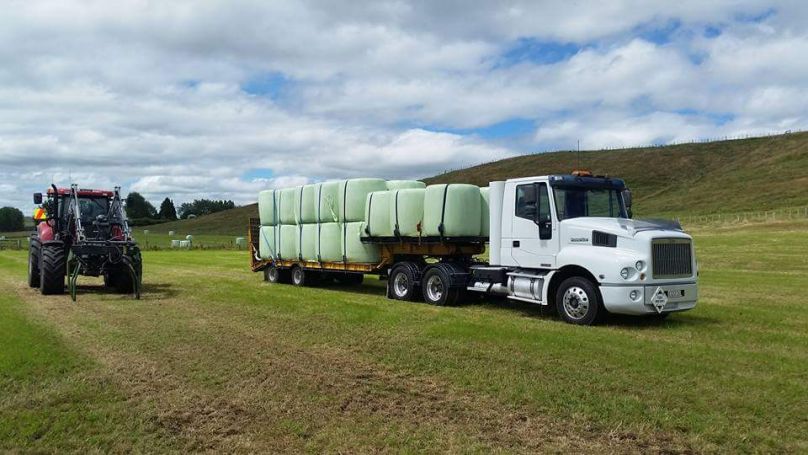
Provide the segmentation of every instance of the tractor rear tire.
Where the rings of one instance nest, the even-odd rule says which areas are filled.
[[[39,266],[40,272],[40,292],[44,295],[56,295],[63,294],[65,290],[66,262],[66,254],[63,244],[50,245],[46,244],[41,246]]]
[[[39,241],[32,238],[29,247],[29,256],[28,279],[29,287],[36,288],[40,286],[40,249],[41,249]]]

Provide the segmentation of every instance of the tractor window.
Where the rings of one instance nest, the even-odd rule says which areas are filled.
[[[106,217],[108,214],[108,200],[105,198],[79,198],[79,203],[82,223],[91,223],[97,219],[97,217],[101,215]]]

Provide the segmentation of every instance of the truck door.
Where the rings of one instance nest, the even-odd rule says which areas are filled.
[[[514,261],[518,266],[529,268],[554,268],[559,244],[557,224],[553,222],[552,212],[547,183],[527,183],[516,186],[513,213],[513,218],[511,246],[511,254]],[[545,239],[540,238],[540,225],[545,226]]]

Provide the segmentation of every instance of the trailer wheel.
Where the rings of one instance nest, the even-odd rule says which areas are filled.
[[[461,293],[461,289],[451,286],[451,278],[447,272],[443,267],[431,267],[425,274],[421,281],[423,295],[425,302],[433,305],[444,306],[455,305],[459,300]]]
[[[28,280],[29,287],[35,288],[40,286],[40,270],[39,266],[40,258],[40,243],[32,238],[29,248]]]
[[[413,263],[409,262],[402,262],[393,269],[388,279],[388,297],[398,300],[409,301],[417,300],[420,289],[418,285],[418,280],[420,276],[419,268]]]
[[[66,262],[64,246],[60,243],[52,245],[42,245],[40,252],[40,283],[39,285],[41,294],[46,295],[50,295],[63,294],[65,290]]]
[[[555,300],[558,313],[566,322],[578,325],[593,325],[600,321],[605,315],[606,311],[602,307],[598,293],[594,285],[588,280],[578,276],[568,278],[561,283],[556,292]]]

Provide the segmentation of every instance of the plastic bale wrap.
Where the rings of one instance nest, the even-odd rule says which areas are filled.
[[[425,194],[424,203],[424,221],[423,226],[424,236],[460,237],[479,237],[481,233],[481,194],[478,186],[466,184],[440,184],[427,186]]]
[[[285,224],[279,226],[279,231],[277,235],[278,253],[283,260],[297,260],[299,255],[298,250],[298,242],[299,234],[297,225]]]
[[[343,249],[347,262],[352,263],[378,263],[380,259],[380,250],[378,245],[361,243],[360,233],[364,225],[364,221],[344,223],[342,226],[344,230],[343,235]]]
[[[386,183],[383,179],[369,178],[360,178],[358,179],[352,179],[340,182],[338,190],[338,211],[339,221],[344,222],[355,222],[364,221],[365,209],[365,204],[367,196],[370,192],[387,190]]]
[[[308,223],[317,223],[317,207],[318,185],[310,184],[302,187],[299,198],[298,212],[299,214],[299,223],[305,224]]]
[[[326,223],[337,222],[339,219],[339,193],[340,181],[331,181],[318,184],[318,199],[319,203],[318,212],[319,222]]]
[[[342,261],[342,233],[341,224],[335,223],[323,223],[319,224],[318,252],[319,250],[320,261],[325,262],[338,262]]]
[[[365,227],[362,232],[362,237],[391,237],[394,235],[390,222],[390,211],[391,191],[377,191],[368,194],[366,203],[365,220]]]
[[[425,189],[403,189],[392,192],[390,204],[390,226],[395,235],[398,228],[398,236],[405,237],[416,237],[422,234],[418,231],[419,225],[423,223],[424,208]]]
[[[258,205],[260,221],[262,226],[273,226],[277,224],[276,213],[275,194],[275,190],[270,189],[259,192],[258,199]]]
[[[317,253],[318,237],[317,239],[318,231],[318,224],[304,224],[299,227],[301,228],[300,235],[300,253],[303,260],[310,261],[318,261]]]
[[[276,257],[276,237],[275,233],[277,228],[274,226],[261,226],[259,234],[259,256],[265,260],[274,260]]]
[[[280,224],[289,225],[297,224],[297,214],[299,210],[298,206],[299,202],[298,196],[300,191],[299,187],[294,187],[292,188],[286,188],[279,190],[277,200]]]
[[[480,187],[481,203],[481,236],[485,237],[489,237],[490,229],[489,223],[490,223],[489,193],[489,187]]]
[[[424,182],[413,180],[391,180],[386,182],[386,186],[388,190],[413,189],[424,189],[426,186]]]

